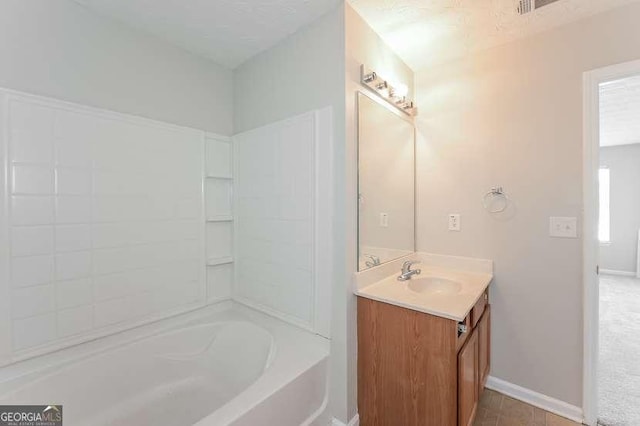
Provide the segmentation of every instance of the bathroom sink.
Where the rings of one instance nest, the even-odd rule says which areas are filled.
[[[462,288],[462,284],[456,281],[440,277],[423,277],[421,278],[413,278],[408,284],[408,289],[414,292],[422,294],[443,295],[451,295],[458,294]]]

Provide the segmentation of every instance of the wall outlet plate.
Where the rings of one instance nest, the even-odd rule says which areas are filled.
[[[380,220],[379,225],[382,227],[388,227],[388,213],[380,213]]]
[[[577,217],[550,217],[549,230],[549,234],[551,237],[564,238],[577,238]]]
[[[461,229],[460,218],[460,214],[449,214],[449,218],[448,227],[449,231],[460,231]]]

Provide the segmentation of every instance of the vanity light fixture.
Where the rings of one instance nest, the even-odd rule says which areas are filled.
[[[374,71],[366,69],[365,65],[361,65],[361,83],[378,95],[383,99],[401,111],[408,115],[413,116],[417,114],[417,109],[411,100],[407,99],[408,89],[406,85],[399,83],[391,83],[383,78]]]

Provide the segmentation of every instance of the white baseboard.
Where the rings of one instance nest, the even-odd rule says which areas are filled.
[[[359,426],[359,415],[357,414],[346,424],[334,418],[331,424],[331,426]]]
[[[574,406],[565,402],[536,392],[505,381],[491,376],[487,379],[486,387],[490,389],[544,410],[561,416],[579,423],[583,423],[583,412],[580,407]]]
[[[621,276],[636,277],[636,272],[605,269],[601,269],[599,270],[600,274],[612,275]]]

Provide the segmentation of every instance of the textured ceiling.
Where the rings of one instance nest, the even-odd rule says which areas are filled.
[[[466,54],[502,44],[610,9],[638,0],[561,0],[522,16],[517,13],[518,0],[349,0],[352,6],[414,71],[458,58]]]
[[[640,143],[640,76],[635,76],[600,85],[600,146],[608,146],[623,145],[636,143]]]
[[[282,39],[325,14],[338,4],[340,0],[75,0],[92,10],[108,15],[133,27],[141,29],[198,55],[206,57],[229,68],[234,68],[252,56],[272,46]]]
[[[521,17],[516,11],[518,0],[349,0],[352,6],[414,71],[457,58],[472,52],[495,46],[625,4],[640,0],[560,0]],[[144,30],[178,46],[228,67],[233,68],[323,15],[338,4],[341,0],[74,0],[94,11],[108,15],[133,27]]]

